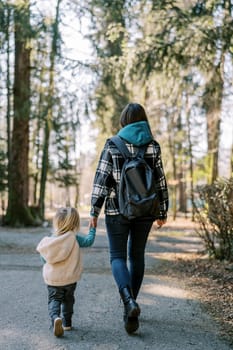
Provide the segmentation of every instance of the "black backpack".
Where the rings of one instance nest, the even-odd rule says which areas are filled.
[[[130,153],[124,141],[118,136],[113,136],[110,140],[114,143],[125,159],[122,170],[118,195],[119,207],[120,213],[129,220],[141,217],[151,217],[155,220],[158,216],[159,212],[159,199],[156,190],[155,180],[153,171],[144,158],[145,150],[146,152],[147,145],[140,147],[136,155],[134,156]]]

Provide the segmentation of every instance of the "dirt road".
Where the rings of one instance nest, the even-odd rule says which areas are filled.
[[[152,231],[149,239],[146,256],[146,272],[143,286],[138,301],[142,310],[140,318],[140,328],[136,334],[130,336],[125,332],[122,319],[123,309],[109,266],[108,244],[103,222],[101,219],[98,228],[96,240],[93,247],[83,250],[84,272],[76,292],[76,300],[73,321],[75,329],[70,332],[66,332],[64,338],[55,338],[49,328],[49,321],[47,311],[47,291],[41,276],[41,263],[38,255],[35,251],[35,247],[42,237],[50,232],[51,228],[16,229],[0,228],[0,303],[1,307],[0,316],[0,350],[74,350],[126,350],[131,349],[144,350],[148,349],[163,350],[229,350],[233,348],[219,337],[219,329],[212,319],[205,312],[192,293],[184,289],[182,281],[178,282],[167,276],[155,275],[170,252],[193,251],[200,249],[200,242],[187,227],[185,231],[175,227]],[[87,233],[87,220],[83,217],[82,224],[82,231]]]

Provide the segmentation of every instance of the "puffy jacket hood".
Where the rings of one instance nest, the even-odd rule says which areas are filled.
[[[56,236],[44,237],[38,245],[36,249],[48,263],[52,264],[64,261],[70,254],[74,246],[77,242],[75,236],[73,232],[68,232],[60,236]]]
[[[140,121],[135,123],[129,124],[122,128],[118,133],[118,135],[128,142],[136,146],[142,146],[149,143],[153,140],[153,137],[148,122],[144,121]]]

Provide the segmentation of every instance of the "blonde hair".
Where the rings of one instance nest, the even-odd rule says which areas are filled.
[[[69,231],[78,231],[80,226],[80,219],[78,211],[74,208],[70,207],[63,207],[58,209],[55,215],[53,220],[53,224],[55,231],[55,235],[59,236]]]

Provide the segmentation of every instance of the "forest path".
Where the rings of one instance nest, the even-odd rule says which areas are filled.
[[[83,250],[84,273],[81,280],[78,284],[73,318],[74,330],[65,333],[63,338],[55,338],[49,328],[49,322],[47,310],[47,291],[41,276],[41,263],[35,248],[40,239],[51,232],[51,228],[43,228],[13,229],[0,227],[0,278],[1,282],[0,303],[1,307],[0,328],[0,350],[97,350],[126,350],[130,349],[182,350],[229,350],[233,348],[220,338],[218,326],[204,310],[202,306],[193,293],[184,288],[183,282],[161,273],[163,264],[171,263],[176,253],[184,252],[188,254],[203,249],[200,240],[195,236],[193,225],[187,220],[173,222],[169,220],[167,225],[158,231],[155,226],[150,235],[146,252],[146,269],[144,281],[138,300],[141,307],[140,328],[135,334],[130,336],[125,332],[122,319],[123,309],[110,269],[109,262],[108,243],[105,230],[103,217],[99,219],[96,240],[93,247]],[[86,233],[88,229],[88,217],[82,216],[82,232]]]

